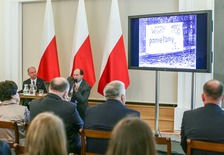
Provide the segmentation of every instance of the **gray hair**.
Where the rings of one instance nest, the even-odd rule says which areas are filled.
[[[125,94],[125,84],[123,82],[116,80],[114,81],[113,81],[107,84],[105,87],[103,93],[104,91],[104,95],[106,99],[111,99],[119,97],[123,94],[124,96]]]

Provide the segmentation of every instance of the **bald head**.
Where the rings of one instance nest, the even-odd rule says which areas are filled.
[[[58,92],[62,93],[66,91],[68,91],[69,88],[69,84],[66,78],[60,77],[56,77],[58,78],[54,78],[50,83],[49,88],[49,92],[55,91]]]
[[[29,67],[27,70],[27,72],[31,79],[34,80],[37,78],[36,68],[32,66],[33,67]]]
[[[221,82],[217,80],[209,80],[209,81],[205,83],[203,89],[204,99],[203,101],[207,103],[207,102],[220,103],[220,102],[223,98],[223,86],[222,82]]]

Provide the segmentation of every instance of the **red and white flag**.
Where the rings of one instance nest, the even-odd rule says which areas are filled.
[[[73,64],[71,67],[71,76],[73,73],[74,69],[79,68],[83,70],[84,72],[83,80],[84,78],[92,87],[95,83],[95,74],[92,56],[92,52],[91,47],[89,34],[87,22],[86,15],[84,0],[79,0],[78,8],[77,13],[75,28],[74,32],[73,47],[73,54],[72,56],[73,60]]]
[[[56,41],[55,31],[54,26],[53,13],[52,9],[51,0],[47,0],[45,11],[44,23],[43,28],[42,49],[41,51],[43,52],[41,56],[40,62],[39,64],[37,76],[48,82],[52,80],[53,78],[58,77],[60,76],[60,72],[59,67],[57,50]]]
[[[101,69],[100,76],[100,78],[98,86],[98,92],[103,95],[103,90],[106,84],[114,80],[119,80],[123,82],[124,82],[126,88],[128,87],[130,83],[128,70],[126,56],[124,44],[122,31],[121,27],[119,11],[118,4],[117,0],[112,0],[111,10],[110,14],[108,27],[105,45],[104,52]]]

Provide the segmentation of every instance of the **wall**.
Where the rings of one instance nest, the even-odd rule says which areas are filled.
[[[1,33],[0,38],[0,54],[3,58],[4,56],[4,35],[5,37],[4,32],[4,24],[0,24],[0,35]],[[0,1],[0,17],[1,21],[4,21],[5,17],[4,19],[4,10],[5,12],[4,5],[4,1]],[[3,59],[1,59],[0,64],[0,66],[2,66],[3,66],[4,62],[3,63]],[[0,77],[0,79],[3,79],[3,76],[5,75],[1,74]],[[1,67],[0,68],[0,72],[4,72],[3,71],[2,67]]]
[[[203,91],[202,89],[205,82],[213,78],[213,72],[211,73],[178,73],[178,104],[176,109],[175,107],[174,122],[174,129],[176,130],[180,130],[182,120],[183,112],[187,110],[194,109],[203,106],[203,103],[201,98],[201,94]],[[215,0],[190,0],[186,1],[184,0],[180,0],[179,3],[179,11],[183,11],[202,10],[213,10],[214,13],[214,1]],[[213,32],[212,38],[214,38],[214,34]],[[214,44],[212,40],[212,47],[213,45]],[[213,20],[214,18],[214,14],[213,15]]]
[[[224,84],[224,68],[223,70],[224,62],[224,43],[223,45],[224,39],[224,33],[223,29],[224,21],[224,1],[222,0],[215,0],[215,10],[214,15],[215,13],[214,24],[214,36],[215,34],[214,43],[214,49],[215,53],[214,58],[214,78],[219,80],[223,82]]]
[[[40,3],[46,2],[43,0],[0,0],[0,51],[0,80],[11,79],[18,83],[20,87],[23,79],[27,78],[25,70],[29,64],[26,67],[22,62],[22,54],[23,40],[25,36],[22,33],[22,20],[22,5],[27,2]],[[209,9],[214,10],[214,0],[154,0],[118,0],[119,4],[122,27],[126,49],[127,51],[127,16],[137,14],[177,11],[202,10]],[[161,74],[160,87],[160,102],[167,103],[176,103],[178,107],[175,109],[174,128],[175,130],[180,129],[182,116],[184,111],[190,109],[191,105],[191,90],[192,79],[191,81],[192,73],[177,73],[179,74],[165,72]],[[109,13],[110,0],[86,0],[87,19],[89,23],[89,29],[91,38],[91,42],[95,40],[93,44],[94,60],[100,61],[102,57],[101,54],[103,50],[104,40],[106,30],[105,27],[98,27],[98,25],[107,21],[107,17]],[[155,73],[152,71],[139,71],[129,70],[131,78],[131,84],[127,91],[128,100],[133,101],[154,102],[155,92]],[[205,74],[197,73],[195,75],[195,93],[194,91],[195,98],[194,102],[196,107],[204,106],[200,97],[202,91],[202,87],[205,81],[206,81],[214,77],[209,73]],[[71,39],[73,34],[72,21],[71,24],[67,26],[71,28],[70,33],[64,31],[59,35],[69,35],[61,40],[58,45],[59,49],[71,48]],[[62,12],[57,10],[60,8],[70,13],[67,9],[64,8],[62,2],[71,2],[76,9],[77,0],[54,0],[54,11],[58,11],[58,13],[53,13],[59,18]],[[91,98],[95,98],[104,99],[96,91],[97,83],[96,83],[91,94]],[[68,68],[63,66],[63,76],[67,76]],[[99,74],[100,63],[99,65],[95,65],[96,74]],[[69,45],[60,45],[68,37],[69,39],[65,41]],[[55,3],[59,3],[61,7],[55,7]],[[36,60],[31,63],[36,66],[37,64]],[[58,24],[66,26],[64,22]],[[220,38],[218,30],[216,34]],[[29,21],[28,25],[33,22]],[[70,60],[66,59],[65,63]],[[33,39],[32,35],[29,39]],[[28,51],[33,53],[33,50]],[[76,10],[69,10],[72,12]],[[32,11],[28,13],[32,14]],[[55,19],[56,22],[59,19]],[[40,15],[44,13],[39,13]]]
[[[37,1],[35,2],[26,2],[22,3],[22,18],[23,16],[22,29],[23,34],[22,38],[23,46],[22,50],[23,54],[23,79],[28,78],[26,70],[30,66],[34,66],[38,67],[39,60],[36,60],[36,55],[41,54],[40,49],[44,14],[46,2],[42,1]],[[93,88],[89,99],[96,99],[103,100],[102,96],[98,94],[97,89],[101,65],[101,61],[103,53],[107,28],[107,24],[110,11],[111,0],[85,0],[86,11],[89,30],[94,62],[96,77],[96,83]],[[54,18],[59,60],[61,71],[61,76],[66,77],[70,74],[70,67],[72,52],[72,47],[73,35],[75,24],[76,13],[78,2],[77,0],[65,1],[52,1],[52,3]],[[178,11],[178,0],[172,0],[168,1],[164,0],[157,1],[153,0],[143,0],[139,1],[135,0],[118,0],[121,21],[126,51],[128,51],[128,15],[150,14],[155,13],[174,12]],[[127,100],[132,102],[155,103],[155,71],[143,71],[129,70],[131,83],[127,91]],[[160,102],[166,104],[177,104],[177,73],[167,72],[161,72],[160,81]]]
[[[19,29],[22,28],[19,26],[21,26],[19,18],[20,17],[19,4],[17,1],[11,0],[1,0],[0,5],[0,34],[0,56],[1,54],[0,63],[0,80],[4,80],[9,79],[13,80],[19,84],[20,86],[22,79],[21,70],[21,66],[22,62],[20,50],[21,44],[21,39],[17,36],[21,36],[20,33]]]

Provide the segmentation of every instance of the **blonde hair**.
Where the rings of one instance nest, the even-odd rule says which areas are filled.
[[[154,139],[153,134],[150,127],[144,121],[139,118],[133,117],[129,117],[121,120],[115,127],[112,132],[112,136],[109,145],[107,153],[107,155],[156,155],[155,143]]]
[[[67,155],[66,144],[66,137],[65,132],[64,125],[61,119],[57,116],[52,113],[46,112],[45,112],[36,116],[32,121],[28,129],[26,136],[25,147],[26,145],[26,155]]]

